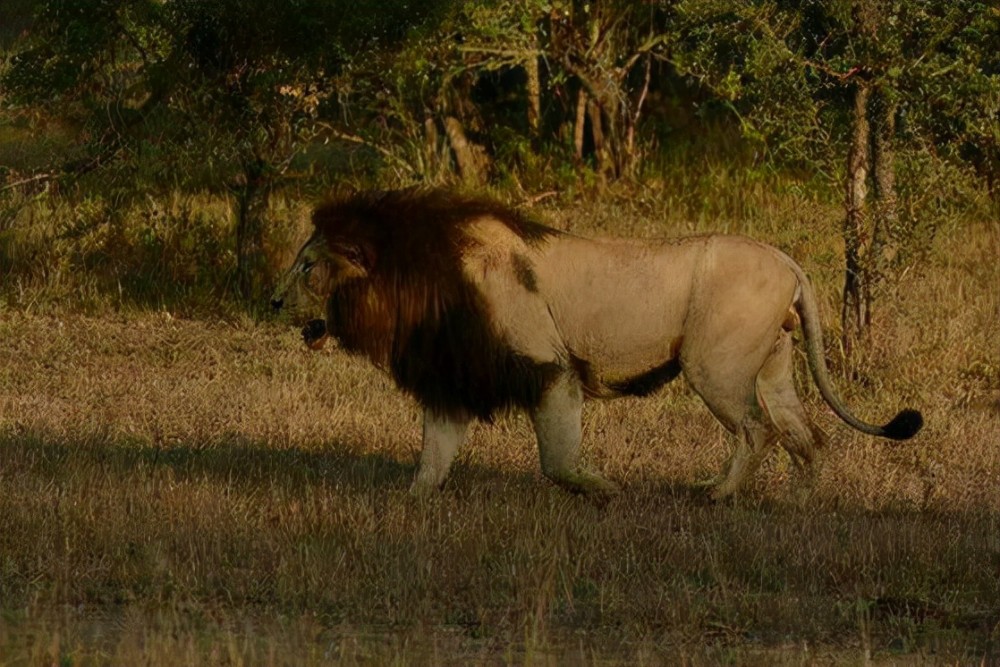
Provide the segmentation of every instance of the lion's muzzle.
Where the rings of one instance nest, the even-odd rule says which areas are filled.
[[[326,322],[322,319],[312,319],[302,328],[301,332],[304,343],[311,349],[317,350],[323,347],[329,335],[326,325]]]

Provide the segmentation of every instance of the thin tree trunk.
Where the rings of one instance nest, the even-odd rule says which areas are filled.
[[[591,97],[587,105],[587,116],[590,120],[590,135],[594,140],[594,154],[597,158],[597,169],[598,183],[602,190],[607,186],[610,163],[607,138],[604,132],[604,117],[601,107],[596,98]],[[613,166],[610,172],[614,172]]]
[[[859,81],[855,88],[852,137],[848,155],[847,183],[845,204],[846,214],[843,232],[845,247],[846,270],[842,301],[842,341],[846,354],[850,354],[853,342],[862,336],[870,323],[871,312],[870,277],[865,256],[870,244],[870,236],[867,224],[866,198],[867,192],[867,176],[869,164],[870,128],[867,115],[870,88],[867,82]]]
[[[583,145],[584,141],[588,96],[585,90],[581,88],[578,93],[574,130],[574,147],[575,151],[574,155],[577,163],[582,163],[583,157]]]
[[[641,115],[643,106],[647,96],[651,79],[651,66],[652,58],[647,53],[645,66],[643,87],[635,107],[635,111],[629,122],[626,132],[623,161],[623,171],[631,176],[635,174],[639,162],[636,147],[635,134]]]
[[[524,62],[527,79],[527,89],[528,103],[527,116],[529,131],[532,141],[537,141],[540,135],[541,97],[541,87],[539,65],[539,57],[534,53]]]
[[[245,162],[241,182],[234,186],[233,190],[237,201],[236,222],[236,276],[237,288],[241,297],[249,303],[256,295],[256,288],[262,284],[262,277],[266,269],[263,253],[263,240],[267,208],[271,189],[266,174],[266,165],[257,157]]]
[[[484,157],[481,153],[481,149],[468,140],[460,121],[453,116],[447,116],[444,120],[445,131],[457,162],[460,177],[467,183],[476,185],[483,183]]]
[[[602,161],[601,156],[605,146],[605,137],[601,107],[595,99],[589,99],[587,106],[588,116],[590,120],[591,132],[595,153],[598,157],[599,166]]]
[[[854,124],[848,162],[848,178],[844,232],[846,267],[842,312],[843,336],[842,341],[846,354],[851,355],[853,343],[867,333],[872,321],[875,295],[888,274],[898,248],[899,215],[895,181],[893,140],[895,132],[895,108],[888,93],[860,80],[855,87]],[[869,178],[872,186],[871,197],[866,197]]]
[[[620,113],[621,110],[617,98],[604,98],[595,107],[595,111],[602,120],[602,134],[601,149],[598,153],[598,167],[604,179],[613,181],[618,179],[623,171],[623,149],[624,139]]]
[[[433,117],[429,116],[424,119],[424,150],[425,174],[433,180],[437,178],[440,174],[440,146],[439,135],[435,121]]]
[[[895,185],[894,155],[893,140],[895,133],[895,105],[888,94],[883,90],[875,90],[870,101],[870,122],[875,126],[872,135],[872,167],[874,179],[872,212],[874,220],[872,246],[872,257],[877,280],[883,278],[898,252],[899,234],[899,219],[897,195]]]

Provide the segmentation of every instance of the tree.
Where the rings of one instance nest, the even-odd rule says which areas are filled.
[[[176,186],[224,191],[232,194],[235,225],[236,285],[243,298],[252,298],[266,278],[262,273],[261,246],[269,197],[293,159],[320,132],[318,121],[333,75],[348,61],[347,50],[364,44],[365,39],[348,32],[359,24],[344,20],[346,4],[314,0],[252,0],[174,0],[168,4],[156,0],[42,0],[30,33],[19,43],[2,80],[11,102],[78,127],[75,158],[50,170],[54,176],[69,178],[114,165],[131,165],[128,176],[133,179],[140,163],[152,177],[146,187]],[[349,13],[360,24],[386,12],[384,6]]]
[[[77,157],[51,171],[54,175],[71,178],[106,166],[160,161],[152,171],[162,181],[151,186],[175,183],[198,188],[224,186],[235,195],[237,280],[240,293],[249,299],[260,268],[259,255],[264,212],[273,182],[297,149],[308,139],[321,92],[312,78],[321,61],[296,61],[287,38],[292,27],[264,20],[268,3],[203,2],[188,0],[163,3],[152,0],[97,0],[81,3],[64,0],[44,0],[32,30],[13,59],[3,81],[16,103],[78,126]]]
[[[568,3],[565,12],[552,23],[552,38],[547,51],[580,85],[580,99],[577,116],[577,152],[581,152],[579,139],[583,122],[580,111],[585,107],[597,160],[598,170],[602,177],[613,179],[634,172],[637,161],[635,146],[635,131],[649,87],[652,55],[667,39],[661,27],[662,17],[652,4],[645,5],[624,1],[620,2]],[[635,66],[644,62],[642,83],[637,86],[630,85]]]
[[[896,178],[897,150],[902,140],[897,127],[900,109],[925,108],[936,103],[924,94],[947,70],[961,70],[968,74],[961,84],[946,86],[948,94],[937,99],[938,113],[909,121],[918,149],[925,149],[929,138],[945,155],[964,160],[963,154],[981,159],[977,164],[988,172],[991,153],[995,162],[998,132],[996,120],[1000,111],[1000,70],[990,58],[990,39],[996,48],[1000,39],[1000,12],[976,2],[945,3],[928,0],[912,2],[897,0],[854,0],[836,19],[841,23],[836,31],[844,45],[843,49],[819,54],[845,74],[838,81],[851,88],[853,104],[851,141],[848,156],[846,211],[844,230],[846,265],[842,307],[843,343],[849,353],[853,341],[865,334],[871,322],[873,306],[878,290],[894,270],[902,246],[916,242],[914,228],[904,226],[897,203]],[[935,130],[934,123],[942,121],[967,128],[949,137]],[[951,100],[952,107],[942,114],[941,99]],[[933,121],[918,129],[913,121]],[[991,74],[983,74],[988,62],[993,62]],[[935,63],[929,71],[926,62]]]
[[[50,0],[37,3],[37,13],[26,38],[18,43],[2,80],[9,103],[32,108],[38,114],[55,118],[78,129],[79,140],[75,158],[62,165],[57,174],[75,175],[98,168],[126,151],[136,128],[164,98],[167,90],[170,48],[154,25],[161,8],[158,3],[136,0],[121,3],[105,0],[83,3]]]
[[[995,54],[1000,38],[1000,13],[986,4],[968,0],[952,3],[935,0],[843,0],[839,2],[746,3],[681,0],[672,57],[680,70],[699,79],[737,113],[746,136],[777,157],[841,173],[834,165],[842,159],[845,197],[845,272],[842,315],[845,348],[867,331],[879,289],[896,267],[901,246],[916,241],[899,216],[895,176],[903,147],[912,153],[934,145],[941,156],[962,161],[973,157],[987,174],[996,163],[998,131],[996,121],[1000,99],[1000,70],[990,54]],[[960,84],[944,81],[942,75],[954,70],[969,75]],[[898,120],[905,115],[906,129],[901,133]]]
[[[460,172],[466,172],[465,163],[469,163],[455,147],[466,144],[449,130],[459,126],[479,133],[486,125],[482,116],[490,106],[490,100],[472,101],[472,93],[482,81],[492,78],[496,88],[495,107],[505,105],[509,97],[516,97],[521,103],[520,118],[510,128],[536,150],[545,142],[558,143],[558,130],[567,122],[574,127],[576,162],[583,165],[584,140],[589,137],[598,172],[604,181],[634,174],[640,156],[636,148],[636,130],[650,83],[652,58],[663,44],[664,10],[630,2],[549,2],[542,0],[495,0],[483,3],[456,3],[442,20],[428,26],[428,32],[407,51],[399,69],[412,87],[418,85],[421,94],[410,107],[424,107],[432,116],[441,116]],[[560,109],[550,101],[554,97],[578,100],[566,116],[546,124],[545,109]],[[436,121],[429,128],[443,124]]]
[[[910,28],[903,40],[905,60],[897,80],[900,92],[899,117],[901,121],[900,134],[910,142],[933,146],[941,157],[959,164],[971,164],[987,182],[994,197],[1000,196],[1000,122],[1000,58],[1000,10],[994,4],[967,0],[948,2],[924,0],[918,2],[900,3],[898,21]]]
[[[246,299],[257,297],[256,288],[265,272],[262,249],[269,198],[295,156],[317,136],[320,106],[330,93],[325,72],[335,70],[346,60],[332,27],[334,19],[325,5],[307,0],[290,3],[259,1],[250,3],[233,0],[175,0],[167,9],[166,23],[171,26],[175,67],[169,111],[185,120],[185,135],[172,137],[171,144],[183,148],[190,161],[191,151],[200,151],[209,159],[210,180],[223,185],[234,197],[236,278],[239,293]]]

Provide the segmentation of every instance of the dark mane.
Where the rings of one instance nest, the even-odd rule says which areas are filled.
[[[313,215],[314,226],[335,253],[346,247],[359,248],[369,276],[342,284],[328,299],[328,328],[347,350],[367,355],[375,364],[391,372],[398,385],[415,396],[425,406],[446,414],[463,411],[487,420],[495,411],[514,406],[534,408],[544,389],[560,369],[550,364],[539,364],[515,352],[494,332],[486,304],[462,272],[462,255],[475,241],[465,232],[472,221],[488,217],[500,222],[530,246],[538,245],[557,232],[498,202],[437,190],[410,190],[366,193],[320,206]]]
[[[353,196],[328,202],[318,207],[313,214],[313,223],[318,231],[340,235],[356,225],[374,231],[397,234],[410,242],[445,235],[477,218],[489,216],[501,222],[529,244],[535,244],[559,232],[533,220],[519,211],[489,198],[468,196],[442,189],[407,188],[403,190],[363,192]]]

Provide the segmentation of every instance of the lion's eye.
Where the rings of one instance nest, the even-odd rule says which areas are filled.
[[[305,261],[302,266],[301,273],[308,274],[316,264],[312,261]]]

